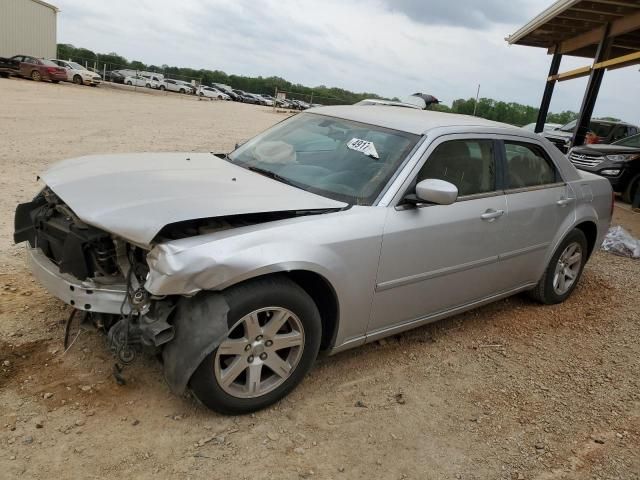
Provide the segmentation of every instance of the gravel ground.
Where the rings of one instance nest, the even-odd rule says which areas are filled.
[[[640,262],[599,252],[593,256],[574,295],[563,305],[542,308],[521,295],[359,349],[319,360],[311,375],[287,400],[254,415],[227,418],[208,412],[191,398],[173,396],[165,385],[157,361],[145,357],[126,370],[127,386],[117,386],[110,374],[113,362],[101,336],[86,332],[65,355],[62,350],[62,324],[70,310],[44,292],[24,269],[22,250],[11,245],[12,217],[16,203],[31,198],[37,189],[36,174],[62,158],[100,152],[155,151],[222,151],[283,118],[269,109],[226,102],[203,102],[177,95],[158,96],[118,90],[0,79],[0,160],[3,170],[0,182],[0,465],[3,478],[269,478],[374,479],[640,479],[640,307],[639,294]],[[640,237],[640,216],[619,205],[614,220]]]

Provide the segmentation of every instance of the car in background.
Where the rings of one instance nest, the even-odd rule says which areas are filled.
[[[161,90],[165,90],[164,82],[164,78],[162,75],[158,75],[150,73],[142,73],[138,76],[149,80],[151,86],[148,88],[152,88]]]
[[[303,101],[295,99],[291,99],[293,100],[290,100],[291,106],[291,108],[299,110],[305,110],[309,108],[310,108],[310,104],[307,103]]]
[[[66,80],[78,85],[89,85],[94,87],[100,84],[102,79],[97,73],[89,70],[76,62],[57,59],[51,59],[49,60],[60,67],[65,69],[66,73]]]
[[[198,90],[198,96],[202,98],[208,98],[212,100],[214,99],[223,100],[230,100],[230,97],[224,93],[212,87],[206,86],[201,85]]]
[[[135,72],[128,70],[112,70],[106,72],[104,80],[107,81],[120,84],[124,84],[127,76],[135,76]]]
[[[543,132],[552,131],[562,127],[562,124],[554,123],[545,123],[543,127]],[[528,131],[533,132],[535,131],[536,122],[534,122],[523,126],[522,128]]]
[[[196,88],[191,82],[189,82],[181,80],[176,80],[177,83],[185,87],[187,95],[188,94],[195,94],[197,89]]]
[[[217,89],[225,93],[234,101],[241,101],[241,99],[239,95],[235,93],[231,87],[227,85],[218,83],[213,83],[212,86]]]
[[[192,93],[193,88],[190,84],[186,84],[179,80],[169,79],[165,79],[160,87],[161,91],[165,89],[169,91],[185,94],[189,94]]]
[[[161,86],[158,81],[139,75],[134,75],[125,77],[124,82],[126,85],[143,87],[157,89]]]
[[[595,119],[590,121],[589,128],[589,134],[585,143],[590,144],[610,144],[616,141],[639,133],[640,129],[636,126],[624,122]],[[548,132],[542,132],[542,135],[564,153],[568,152],[577,122],[577,120],[574,120],[555,130]]]
[[[568,158],[576,168],[603,176],[609,180],[614,191],[621,193],[623,201],[631,203],[640,185],[640,133],[617,141],[612,144],[594,144],[575,147],[569,151]]]
[[[8,58],[0,57],[0,77],[4,78],[8,78],[11,74],[16,75],[19,68],[19,62]]]
[[[264,105],[269,106],[273,106],[275,101],[275,99],[269,95],[265,94],[254,94],[254,96],[256,96],[265,101]]]
[[[13,74],[25,78],[30,78],[35,81],[50,81],[54,83],[58,83],[67,79],[67,74],[65,69],[46,59],[38,58],[26,55],[17,55],[8,59],[9,62],[15,69]]]
[[[256,104],[260,104],[263,102],[254,96],[254,95],[239,89],[233,89],[234,93],[239,96],[241,102],[245,103]]]

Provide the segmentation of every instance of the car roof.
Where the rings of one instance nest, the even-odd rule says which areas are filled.
[[[407,108],[398,106],[376,105],[346,105],[344,106],[327,106],[310,108],[307,112],[325,115],[368,124],[419,135],[438,127],[461,126],[476,126],[499,127],[513,129],[518,129],[511,125],[492,121],[473,116]]]

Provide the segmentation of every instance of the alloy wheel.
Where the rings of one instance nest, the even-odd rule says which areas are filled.
[[[558,259],[555,269],[553,281],[553,286],[554,290],[557,295],[564,295],[572,288],[580,272],[582,261],[582,249],[579,243],[572,241],[565,249]]]
[[[288,309],[280,307],[268,307],[254,311],[243,317],[230,329],[226,337],[218,347],[214,361],[214,373],[219,386],[227,393],[237,398],[254,398],[264,395],[282,385],[291,375],[301,359],[305,342],[304,329],[299,318]]]

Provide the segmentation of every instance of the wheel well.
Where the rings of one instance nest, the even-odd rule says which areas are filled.
[[[594,249],[597,236],[597,228],[596,224],[590,221],[587,221],[579,224],[575,227],[583,232],[587,240],[588,246],[588,257],[590,257]]]
[[[313,300],[317,307],[321,316],[322,324],[322,330],[321,349],[325,350],[329,348],[333,345],[337,332],[339,313],[339,308],[336,294],[332,286],[325,278],[318,274],[310,271],[300,270],[297,270],[284,273],[306,291]]]

